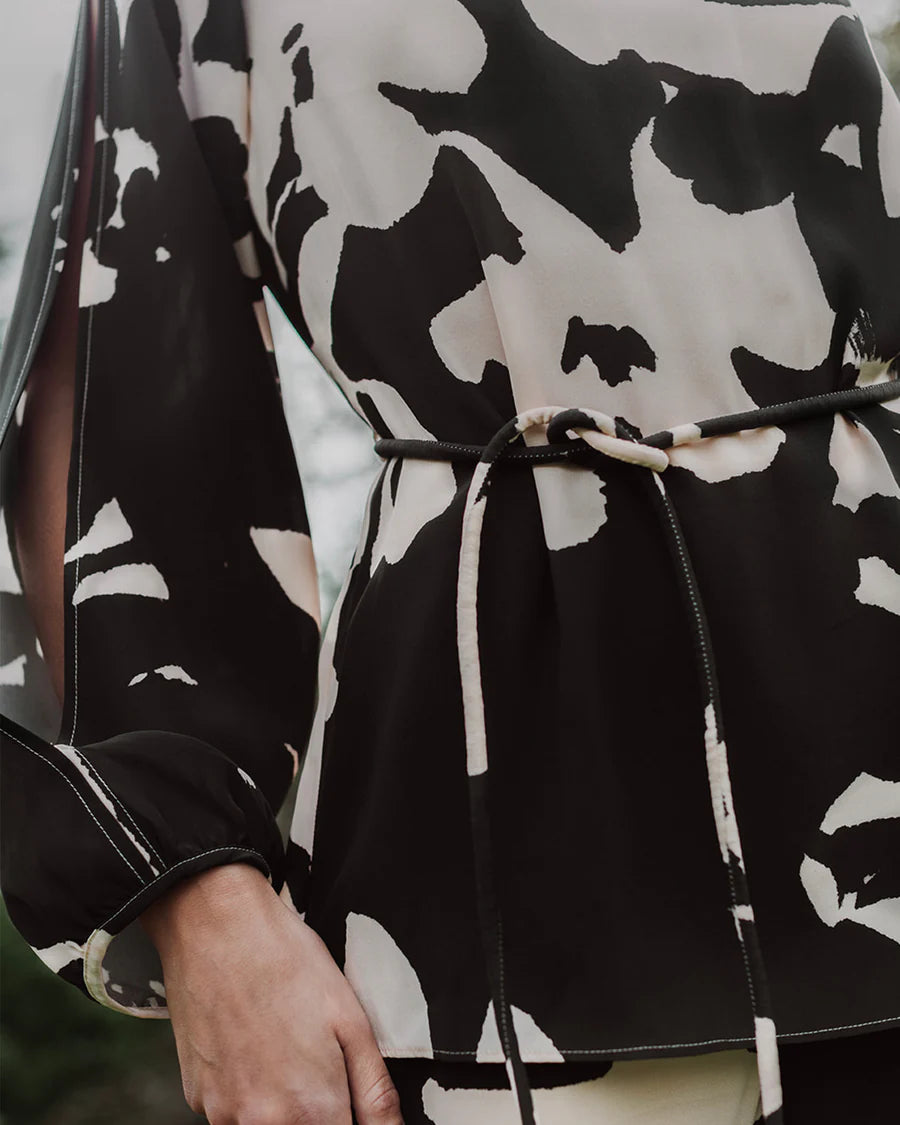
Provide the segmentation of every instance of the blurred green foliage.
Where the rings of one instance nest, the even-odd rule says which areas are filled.
[[[888,77],[896,90],[900,93],[900,19],[884,31],[878,38],[884,49],[882,64]]]
[[[46,969],[14,929],[4,908],[0,914],[0,981],[4,1001],[0,1013],[0,1057],[2,1061],[2,1085],[0,1089],[0,1122],[4,1125],[186,1125],[204,1120],[189,1111],[183,1098],[170,1022],[138,1019],[105,1008],[88,999]]]

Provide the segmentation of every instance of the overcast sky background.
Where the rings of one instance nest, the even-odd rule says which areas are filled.
[[[53,134],[81,0],[0,0],[0,239],[9,253],[0,267],[0,327],[8,317]],[[322,586],[324,606],[329,606],[343,577],[355,541],[367,490],[378,462],[371,450],[369,434],[284,320],[279,323],[272,314],[288,418],[303,481]],[[873,33],[900,18],[900,0],[856,0],[855,6]]]

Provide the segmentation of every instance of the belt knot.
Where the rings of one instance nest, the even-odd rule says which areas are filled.
[[[555,414],[548,424],[547,437],[549,443],[563,442],[570,433],[599,452],[621,461],[647,468],[659,473],[666,469],[670,463],[667,452],[663,449],[644,443],[639,429],[622,418],[613,418],[601,412],[585,408],[566,408]]]

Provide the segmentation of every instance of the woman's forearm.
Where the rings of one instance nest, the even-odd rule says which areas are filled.
[[[93,78],[94,66],[91,57],[87,77],[79,177],[75,187],[65,263],[47,323],[28,378],[19,445],[14,492],[11,501],[11,525],[22,576],[24,592],[56,693],[62,701],[64,690],[64,562],[67,482],[71,451],[78,321],[78,290],[82,252],[85,236],[94,132]],[[96,0],[92,2],[91,19],[96,21]]]

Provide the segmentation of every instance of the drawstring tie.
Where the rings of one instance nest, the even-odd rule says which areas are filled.
[[[779,1055],[768,981],[756,926],[733,799],[713,649],[701,594],[677,513],[661,478],[670,461],[666,449],[706,438],[823,415],[900,397],[900,378],[684,425],[645,437],[630,423],[591,409],[547,406],[525,411],[503,425],[486,446],[395,438],[378,439],[374,447],[380,456],[477,462],[468,487],[462,524],[457,591],[457,641],[462,693],[468,780],[480,928],[498,1032],[522,1125],[537,1125],[537,1117],[506,990],[502,924],[493,863],[487,793],[488,755],[478,634],[478,578],[483,525],[494,467],[503,460],[530,464],[583,463],[587,446],[606,456],[650,471],[643,475],[663,529],[688,614],[703,697],[705,756],[709,789],[719,847],[729,883],[732,915],[744,965],[753,1020],[763,1122],[783,1125]],[[545,445],[513,446],[521,436],[539,426],[547,426]]]

